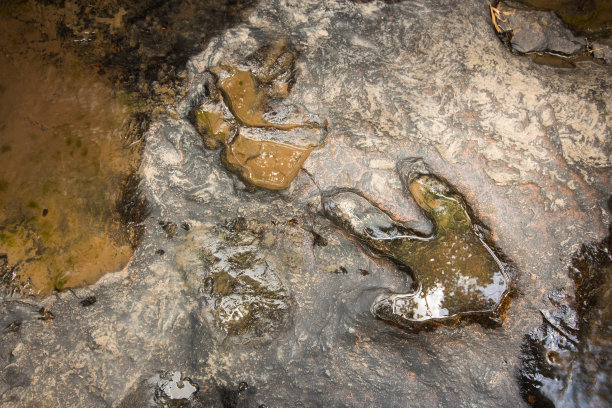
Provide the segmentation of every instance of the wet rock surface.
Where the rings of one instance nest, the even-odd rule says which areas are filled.
[[[609,406],[612,401],[611,377],[612,373],[612,346],[611,342],[612,328],[612,307],[610,302],[612,295],[612,239],[610,235],[606,240],[596,245],[585,245],[575,257],[570,272],[576,286],[572,294],[559,289],[550,293],[549,298],[555,308],[551,310],[542,310],[543,322],[541,327],[529,333],[524,339],[522,362],[519,376],[525,401],[532,405],[544,407],[579,406],[602,407]]]
[[[550,308],[548,294],[556,288],[570,290],[574,284],[565,272],[574,254],[584,242],[599,242],[606,236],[610,215],[605,203],[610,193],[610,68],[587,62],[570,71],[539,65],[512,55],[496,37],[487,2],[472,0],[452,4],[432,0],[415,2],[261,2],[246,21],[220,34],[187,63],[186,95],[153,120],[145,138],[140,187],[151,208],[141,241],[125,271],[107,275],[93,286],[40,299],[3,299],[0,308],[0,406],[117,406],[157,372],[168,370],[184,372],[202,392],[210,384],[212,406],[227,404],[254,406],[525,406],[516,376],[524,335],[541,325],[541,310]],[[490,229],[492,243],[517,264],[520,295],[509,304],[503,324],[495,329],[472,323],[412,334],[375,318],[369,308],[379,295],[410,292],[412,281],[395,263],[373,255],[325,216],[320,196],[342,190],[355,192],[396,222],[430,236],[436,229],[413,198],[405,193],[395,165],[408,158],[420,157],[441,180],[446,180],[461,194],[479,220]],[[289,186],[281,191],[252,190],[223,165],[218,151],[208,150],[189,113],[200,105],[186,100],[206,93],[208,72],[225,60],[242,61],[282,37],[300,49],[293,88],[283,102],[328,120],[326,142],[314,149]],[[289,307],[278,314],[261,314],[255,325],[273,332],[268,336],[250,330],[227,333],[214,317],[224,298],[238,295],[242,301],[255,294],[264,302],[281,296]],[[254,222],[266,229],[247,248],[254,256],[232,258],[245,250],[222,243],[233,219]],[[215,242],[227,249],[227,255],[213,254],[228,266],[217,271],[184,247],[191,240],[198,251]],[[255,284],[239,277],[263,270],[266,261],[274,275],[257,277],[265,284],[265,293],[256,293]],[[84,307],[81,302],[93,295],[97,302]],[[159,223],[176,226],[169,235]],[[241,381],[250,386],[240,392]]]
[[[241,341],[267,340],[275,336],[286,324],[289,316],[291,300],[287,289],[274,270],[272,254],[267,253],[274,242],[274,235],[256,222],[249,222],[243,218],[228,221],[225,226],[208,228],[204,227],[192,229],[178,249],[177,262],[184,274],[186,283],[195,291],[203,294],[201,314],[198,316],[203,324],[207,323],[220,330],[222,335],[241,336]]]

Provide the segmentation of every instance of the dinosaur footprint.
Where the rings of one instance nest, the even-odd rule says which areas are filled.
[[[350,192],[340,192],[323,199],[324,211],[329,218],[376,252],[390,259],[402,270],[409,271],[415,279],[416,289],[410,293],[397,293],[380,296],[371,307],[372,313],[379,318],[408,329],[418,329],[442,324],[453,325],[463,319],[483,322],[498,322],[508,302],[509,280],[505,265],[483,239],[462,197],[453,191],[447,183],[432,174],[421,159],[401,161],[397,168],[404,190],[408,191],[434,224],[433,234],[426,236],[398,225],[386,214],[360,195]]]
[[[313,149],[321,143],[326,134],[325,124],[313,115],[303,112],[299,107],[282,102],[290,93],[294,81],[297,52],[282,40],[269,46],[262,47],[241,63],[225,61],[210,69],[211,79],[208,84],[208,98],[193,111],[192,118],[195,126],[204,138],[205,145],[209,148],[223,147],[222,160],[225,166],[250,185],[275,190],[285,189],[297,174]]]

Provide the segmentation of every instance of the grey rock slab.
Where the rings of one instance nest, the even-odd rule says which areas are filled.
[[[577,54],[586,51],[586,41],[584,37],[577,37],[572,32],[555,13],[551,11],[535,10],[519,6],[515,7],[507,2],[500,2],[496,8],[498,14],[497,23],[502,32],[509,34],[511,45],[515,50],[523,53],[544,52],[559,53],[565,55]]]
[[[4,297],[0,314],[8,325],[16,315],[24,320],[17,332],[0,327],[0,406],[115,406],[159,371],[180,371],[195,383],[234,387],[242,380],[250,385],[248,404],[274,406],[392,406],[515,407],[523,404],[515,376],[523,334],[541,324],[539,310],[547,307],[546,295],[554,288],[572,285],[565,272],[573,254],[582,243],[602,240],[611,216],[604,204],[610,194],[612,86],[611,68],[587,62],[570,71],[539,65],[516,57],[499,41],[492,26],[488,2],[475,0],[449,3],[435,0],[409,2],[287,1],[261,2],[245,22],[222,33],[187,63],[189,96],[196,100],[205,80],[204,72],[230,55],[239,60],[277,37],[287,37],[300,48],[295,84],[287,101],[329,121],[325,142],[309,156],[303,171],[285,192],[250,191],[220,163],[218,151],[208,151],[186,117],[190,104],[179,101],[149,127],[141,169],[142,189],[151,206],[143,240],[126,270],[108,275],[89,288],[38,299],[27,299],[35,311],[45,306],[56,318],[45,322],[8,306],[21,301]],[[375,298],[383,292],[408,292],[412,281],[393,264],[369,253],[325,218],[320,211],[320,194],[349,188],[377,205],[393,220],[425,232],[432,226],[411,198],[404,195],[394,166],[408,157],[421,157],[434,173],[452,183],[491,232],[495,244],[514,261],[520,273],[520,296],[512,301],[501,327],[491,330],[475,324],[441,328],[434,332],[408,333],[375,319],[368,309]],[[192,230],[219,228],[239,218],[257,221],[268,229],[266,257],[292,300],[286,326],[274,336],[260,342],[220,339],[202,316],[211,310],[193,282],[177,262],[178,247],[190,232],[180,227],[171,239],[158,222],[188,223]],[[81,308],[81,299],[94,293],[98,302]]]

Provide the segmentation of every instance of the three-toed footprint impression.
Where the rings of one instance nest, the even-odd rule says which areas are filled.
[[[413,274],[417,288],[411,293],[393,293],[379,296],[371,308],[374,315],[384,320],[408,329],[418,329],[438,324],[453,325],[462,320],[476,320],[482,323],[496,322],[505,310],[510,290],[508,271],[491,246],[485,242],[480,231],[463,198],[444,181],[433,174],[421,160],[403,160],[397,168],[404,190],[410,194],[435,225],[433,233],[427,236],[401,226],[360,194],[344,191],[323,197],[324,212],[329,218],[377,253],[392,260],[399,268]]]

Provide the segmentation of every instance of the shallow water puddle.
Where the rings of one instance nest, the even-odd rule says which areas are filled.
[[[128,261],[132,253],[126,229],[121,223],[115,209],[122,182],[137,162],[137,155],[125,148],[119,131],[129,116],[128,108],[117,101],[109,87],[84,68],[81,62],[62,52],[57,42],[51,41],[45,44],[46,53],[56,49],[58,58],[45,58],[27,44],[17,46],[13,37],[3,36],[2,49],[10,52],[0,55],[0,193],[0,249],[2,282],[14,290],[32,294],[46,294],[53,290],[93,283],[104,273],[121,269]],[[14,35],[20,31],[15,29],[10,31]]]
[[[256,185],[270,189],[282,189],[287,187],[297,174],[314,147],[302,147],[268,141],[260,141],[249,139],[240,134],[226,150],[223,156],[223,160],[227,168]]]

